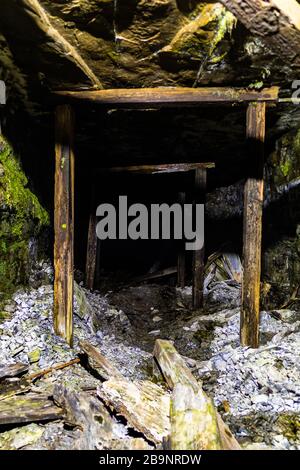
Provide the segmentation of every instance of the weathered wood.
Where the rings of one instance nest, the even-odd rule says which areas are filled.
[[[151,107],[152,108],[188,106],[197,106],[201,104],[223,104],[242,103],[256,101],[276,102],[278,98],[279,87],[274,87],[257,91],[249,89],[229,88],[201,88],[166,87],[162,88],[121,89],[115,89],[92,91],[57,91],[56,95],[75,100],[85,101],[100,104],[105,106],[137,108]]]
[[[197,309],[203,307],[204,281],[205,255],[205,247],[204,244],[202,248],[193,252],[193,286],[192,292],[193,308]],[[205,169],[197,169],[195,172],[195,199],[194,204],[205,204],[205,198],[207,178],[207,173]]]
[[[9,424],[15,424],[31,422],[54,420],[62,418],[63,414],[63,410],[55,405],[46,397],[30,394],[23,397],[17,396],[4,400],[0,402],[0,425]]]
[[[1,381],[0,386],[0,401],[7,399],[16,395],[22,394],[30,390],[31,388],[31,382],[24,378],[19,379],[21,380],[14,380],[12,381],[8,379]]]
[[[72,343],[73,327],[73,263],[74,223],[74,115],[71,107],[66,105],[56,107],[56,130],[55,137],[56,141],[55,148],[56,159],[55,174],[55,203],[54,226],[55,234],[54,257],[55,278],[54,287],[54,325],[56,334],[63,337],[70,344]]]
[[[105,168],[101,169],[101,172],[120,173],[126,173],[149,174],[165,174],[174,173],[187,172],[203,168],[214,168],[216,163],[210,162],[204,162],[202,163],[186,163],[164,164],[142,165],[129,166],[119,167]]]
[[[124,378],[118,379],[111,379],[103,383],[98,389],[98,396],[109,406],[118,413],[125,417],[131,427],[145,435],[148,440],[156,444],[160,444],[165,437],[169,435],[170,431],[169,410],[170,412],[170,395],[157,385],[148,381],[143,381],[130,382]]]
[[[179,242],[179,247],[177,261],[177,283],[178,287],[184,288],[185,284],[186,259],[185,244],[185,240],[183,240]],[[183,208],[186,199],[186,195],[184,192],[180,192],[178,198],[179,202]]]
[[[254,34],[262,38],[266,44],[278,52],[285,61],[289,61],[293,67],[300,67],[300,6],[296,0],[270,0],[267,2],[264,0],[220,0],[223,5],[229,10]]]
[[[90,211],[88,232],[87,245],[86,263],[85,282],[87,289],[93,290],[94,286],[96,269],[97,253],[98,237],[97,239],[96,228],[97,220],[96,216],[95,197],[95,187],[93,187],[92,190]]]
[[[108,380],[111,378],[123,378],[122,374],[117,370],[115,366],[102,355],[96,347],[86,341],[81,341],[80,346],[81,350],[86,354],[88,361],[89,366],[101,376],[104,380]]]
[[[49,374],[55,372],[53,371],[61,370],[76,364],[80,363],[80,359],[78,358],[76,358],[72,360],[61,364],[56,365],[46,369],[40,371],[28,376],[28,380],[34,381],[35,380]]]
[[[18,376],[23,374],[27,372],[29,368],[28,364],[16,363],[8,365],[0,365],[0,379],[6,378],[10,378]]]
[[[196,394],[202,394],[204,400],[210,400],[202,389],[201,383],[197,381],[183,359],[179,354],[171,342],[166,340],[156,340],[153,354],[170,389],[173,390],[175,385],[179,383],[188,387]],[[219,414],[216,411],[216,418],[218,423],[218,427],[220,435],[222,449],[227,450],[239,450],[240,446]]]
[[[264,181],[263,177],[264,159],[265,119],[266,107],[264,103],[249,104],[247,115],[247,134],[251,171],[245,185],[244,198],[244,225],[243,232],[244,242],[243,255],[244,271],[242,301],[241,318],[241,328],[240,333],[242,345],[256,348],[259,344],[259,328],[260,294],[261,258],[262,226],[263,198],[264,194]]]
[[[171,409],[170,413],[171,431],[169,440],[170,450],[222,450],[215,409],[211,400],[205,398],[200,387],[196,393],[191,386],[186,384],[177,383],[174,388],[171,401]]]

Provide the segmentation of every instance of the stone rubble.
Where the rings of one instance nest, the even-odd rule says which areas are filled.
[[[299,311],[281,310],[261,313],[261,347],[256,350],[240,347],[239,342],[239,287],[231,283],[217,282],[206,293],[206,313],[191,312],[183,324],[182,320],[184,313],[179,316],[181,324],[174,321],[174,329],[181,329],[175,333],[188,345],[191,337],[210,332],[211,336],[199,342],[199,349],[205,356],[205,360],[186,357],[187,361],[192,370],[203,382],[203,387],[213,398],[223,417],[245,448],[300,449],[300,320]],[[95,345],[128,379],[142,379],[151,377],[152,354],[140,347],[132,332],[130,318],[121,309],[110,304],[109,296],[89,291],[77,286],[74,322],[74,345],[73,350],[54,334],[52,322],[53,285],[44,285],[35,289],[21,290],[15,293],[4,309],[10,317],[0,324],[0,364],[9,364],[17,361],[30,364],[31,372],[72,360],[79,351],[78,340],[86,340]],[[94,386],[97,380],[78,365],[63,371],[59,371],[36,383],[35,388],[43,387],[52,390],[57,378],[79,383],[85,387]],[[161,329],[145,332],[154,342],[160,332],[164,338],[164,316],[162,311],[159,318]],[[176,289],[180,304],[190,297],[191,289]],[[50,436],[56,424],[52,423],[45,434]],[[118,431],[127,436],[126,427]]]

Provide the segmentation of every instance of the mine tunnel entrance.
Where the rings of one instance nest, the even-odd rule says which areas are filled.
[[[81,92],[58,92],[60,99],[84,103],[91,102],[110,109],[121,108],[132,108],[147,109],[152,108],[197,106],[202,105],[227,105],[238,104],[247,105],[246,130],[248,153],[252,158],[246,160],[246,177],[243,233],[244,249],[243,304],[241,314],[241,342],[245,345],[258,346],[260,279],[261,265],[262,216],[264,185],[263,181],[266,104],[278,101],[278,88],[274,87],[260,92],[246,90],[209,88],[205,89],[181,89],[167,88],[120,90],[109,90]],[[56,109],[56,160],[55,183],[55,242],[54,257],[55,275],[54,298],[54,316],[56,332],[72,343],[74,236],[74,170],[75,166],[74,129],[74,110],[70,104],[60,104]],[[199,202],[203,207],[207,190],[207,169],[215,166],[214,162],[208,162],[205,154],[205,161],[186,162],[183,172],[194,171],[193,203],[196,208]],[[204,242],[193,249],[193,292],[192,296],[194,309],[203,306],[204,256]],[[95,269],[97,262],[97,246],[95,208],[94,201],[90,212],[89,231],[87,245],[86,278],[90,288],[94,287]],[[168,163],[164,160],[157,164],[152,162],[146,172],[153,176],[158,173],[168,174],[182,172],[182,166],[179,171],[176,165],[184,165],[182,162]],[[145,173],[145,162],[135,165],[105,168],[108,173]],[[185,271],[184,255],[179,258],[178,273]],[[98,198],[97,180],[94,174],[92,190]],[[88,176],[94,171],[90,166]],[[201,237],[197,227],[197,237]],[[187,169],[186,165],[194,165]]]

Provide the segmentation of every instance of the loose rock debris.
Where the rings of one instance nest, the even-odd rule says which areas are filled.
[[[239,307],[240,287],[235,280],[225,281],[211,282],[207,289],[205,310],[194,312],[190,309],[191,288],[179,289],[155,285],[133,286],[117,293],[111,292],[104,296],[96,292],[91,293],[78,286],[80,295],[76,295],[75,339],[73,350],[53,334],[52,325],[52,285],[16,293],[8,305],[10,318],[0,325],[0,449],[140,449],[169,448],[171,431],[170,406],[173,395],[163,377],[153,370],[153,347],[157,337],[151,335],[154,317],[159,316],[160,338],[171,340],[184,359],[197,383],[201,384],[242,448],[300,449],[299,414],[300,408],[299,373],[300,332],[297,311],[283,310],[262,313],[262,345],[257,351],[239,347]],[[18,400],[22,401],[23,413],[18,413],[20,422],[9,411]],[[43,420],[42,411],[38,417],[33,412],[38,399],[44,404],[40,409],[48,413],[47,422]],[[32,361],[32,351],[39,350],[38,361]],[[12,429],[5,429],[4,420],[10,420]],[[55,367],[69,363],[63,370]],[[76,357],[81,363],[71,363]],[[224,309],[230,299],[231,307]],[[185,412],[179,402],[180,413]],[[157,419],[158,409],[163,410]],[[174,392],[178,398],[178,386]]]

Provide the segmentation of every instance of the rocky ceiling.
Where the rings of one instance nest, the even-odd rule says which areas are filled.
[[[300,79],[291,65],[280,55],[269,49],[260,36],[254,36],[220,3],[212,1],[202,2],[195,0],[0,0],[0,79],[5,79],[8,86],[8,108],[10,112],[23,108],[36,120],[49,111],[49,103],[46,99],[52,90],[121,87],[191,86],[216,85],[248,86],[256,88],[278,84],[284,92],[290,90],[292,80]],[[153,125],[154,132],[168,142],[165,152],[175,145],[178,158],[182,158],[187,141],[190,159],[197,158],[200,137],[210,147],[209,154],[222,156],[225,146],[231,154],[236,141],[244,136],[243,119],[237,111],[229,115],[209,113],[203,117],[194,112],[186,118],[168,113],[161,117],[161,123],[150,124],[151,118],[146,117],[144,125]],[[283,105],[270,112],[269,136],[277,135],[299,125],[300,119],[299,106]],[[124,145],[131,154],[141,154],[141,147],[135,142],[131,147],[126,136],[139,125],[141,115],[136,113],[125,124],[123,135]],[[103,140],[110,148],[109,135],[117,135],[122,143],[119,129],[122,119],[114,116],[107,117]],[[216,131],[222,144],[216,149],[215,142]],[[118,155],[120,147],[110,150],[110,155]],[[87,128],[80,134],[84,142],[88,132]],[[182,142],[176,143],[176,134],[183,136]],[[136,138],[142,140],[141,133]]]

